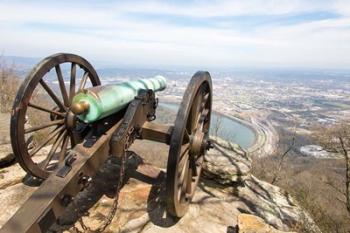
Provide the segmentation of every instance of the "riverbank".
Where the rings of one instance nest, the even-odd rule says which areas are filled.
[[[232,113],[226,112],[220,112],[216,110],[213,110],[213,113],[218,116],[226,118],[249,129],[254,135],[254,139],[249,145],[244,148],[249,154],[254,155],[260,157],[264,156],[272,151],[274,147],[273,138],[277,135],[271,131],[271,125],[266,126],[255,118],[251,116],[249,120],[242,119],[236,116]],[[162,104],[167,105],[180,105],[180,103],[176,101],[171,101],[167,100],[162,102]]]
[[[250,146],[249,147],[244,149],[247,151],[250,151],[259,141],[259,139],[261,136],[258,131],[259,129],[254,126],[254,125],[249,122],[229,114],[220,112],[213,110],[214,113],[221,116],[225,117],[232,120],[233,121],[237,122],[242,125],[243,125],[251,130],[254,134],[254,139]]]
[[[258,118],[253,116],[251,116],[251,118],[252,124],[256,126],[257,134],[257,142],[253,147],[249,148],[249,149],[248,153],[252,154],[254,156],[260,157],[264,157],[273,154],[276,150],[277,143],[279,138],[278,134],[275,130],[274,126],[272,124],[267,118],[263,119]]]
[[[264,157],[273,153],[276,148],[276,144],[278,140],[278,135],[274,128],[272,124],[268,119],[269,118],[263,119],[259,118],[253,114],[249,116],[250,120],[245,120],[233,115],[229,113],[225,113],[214,111],[216,114],[221,115],[239,123],[251,129],[255,136],[254,141],[249,147],[245,149],[248,154],[252,156]]]

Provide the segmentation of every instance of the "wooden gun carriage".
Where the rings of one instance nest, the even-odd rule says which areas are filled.
[[[146,79],[111,85],[102,85],[96,72],[89,62],[77,55],[60,53],[46,58],[36,65],[20,87],[14,103],[11,119],[11,137],[13,150],[18,162],[25,171],[32,176],[44,180],[41,185],[2,228],[0,232],[46,232],[72,201],[75,196],[87,186],[102,164],[111,156],[119,158],[121,162],[120,176],[122,177],[128,149],[135,140],[146,139],[168,144],[169,148],[166,179],[167,211],[172,216],[181,217],[185,214],[195,191],[200,176],[205,153],[211,146],[209,135],[212,99],[212,85],[210,73],[200,71],[194,74],[188,85],[178,111],[174,124],[170,126],[152,122],[156,117],[156,111],[158,103],[155,92],[163,90],[166,86],[166,79],[160,76],[147,80]],[[122,186],[119,178],[118,191]],[[31,118],[36,119],[36,126]],[[51,84],[56,84],[55,90]],[[45,156],[36,156],[41,153]],[[36,143],[32,142],[35,137]]]

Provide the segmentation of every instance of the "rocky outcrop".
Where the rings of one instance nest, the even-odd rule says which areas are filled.
[[[10,144],[10,135],[9,130],[10,118],[10,114],[0,113],[0,145]]]
[[[11,145],[9,129],[10,119],[10,114],[0,113],[0,168],[3,167],[10,165],[14,162],[15,159],[11,149]]]
[[[237,229],[239,233],[282,233],[282,231],[276,229],[270,225],[265,222],[262,218],[253,215],[247,214],[241,214],[238,216],[238,220]],[[294,232],[289,232],[292,233]]]
[[[195,196],[186,215],[180,219],[175,219],[165,213],[166,205],[165,183],[166,173],[164,169],[154,166],[150,158],[146,162],[142,158],[142,150],[147,151],[152,144],[140,142],[141,151],[135,148],[136,153],[131,152],[127,163],[128,169],[121,192],[117,212],[106,232],[199,232],[203,233],[224,232],[274,232],[291,231],[300,219],[300,213],[303,212],[303,217],[307,216],[290,195],[279,188],[256,178],[250,174],[251,162],[244,151],[236,145],[231,144],[219,139],[215,139],[214,149],[207,154],[202,177],[199,183]],[[92,185],[77,196],[56,225],[51,228],[53,232],[74,231],[72,227],[83,230],[79,218],[91,229],[96,229],[101,221],[105,219],[113,205],[114,199],[109,197],[113,196],[118,179],[119,164],[116,159],[109,159],[94,178]],[[37,188],[36,183],[29,179],[19,165],[16,164],[0,170],[0,203],[3,203],[3,210],[0,215],[0,225],[4,224],[11,216]],[[167,156],[167,150],[162,150],[159,156]],[[311,223],[311,218],[307,217]]]
[[[244,150],[237,145],[228,142],[221,139],[217,137],[212,137],[211,139],[214,143],[214,149],[209,151],[206,157],[205,156],[206,161],[204,165],[203,174],[207,179],[214,180],[219,183],[223,185],[233,185],[239,183],[241,183],[250,176],[251,165],[251,161]]]
[[[15,157],[13,153],[12,152],[10,134],[10,114],[2,113],[0,113],[0,168],[3,168],[11,165],[15,163]],[[25,135],[28,146],[32,146],[34,145],[33,134],[29,133]],[[26,122],[25,127],[30,127],[30,123]]]

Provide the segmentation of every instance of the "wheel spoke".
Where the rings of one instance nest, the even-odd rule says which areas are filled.
[[[31,136],[29,136],[25,143],[26,144],[26,148],[29,150],[33,149],[33,145],[30,145],[34,143],[34,139],[33,141],[34,138],[32,134]]]
[[[48,136],[46,140],[41,143],[40,145],[33,149],[34,150],[30,152],[29,156],[31,157],[33,156],[41,149],[50,141],[55,137],[62,131],[65,129],[65,125],[62,125],[51,132],[51,135]]]
[[[54,114],[58,116],[63,116],[66,114],[59,112],[49,109],[45,108],[41,106],[36,105],[29,102],[28,105],[29,106],[38,110],[40,110],[45,112]]]
[[[190,140],[190,135],[186,127],[185,130],[185,135],[183,136],[185,136],[184,140],[185,142],[189,142]],[[185,139],[186,139],[186,140],[185,141]]]
[[[182,168],[185,163],[185,162],[188,158],[189,144],[188,142],[187,144],[186,144],[182,146],[180,155],[178,164],[178,168]]]
[[[189,155],[190,168],[191,168],[194,173],[194,177],[195,176],[197,175],[196,166],[196,160],[194,156],[195,155]]]
[[[59,82],[59,86],[61,91],[62,96],[65,106],[68,107],[69,105],[67,91],[65,85],[64,80],[60,66],[61,65],[57,65],[56,67],[55,65],[55,68],[57,76]]]
[[[181,201],[182,199],[182,198],[186,192],[187,179],[188,173],[188,161],[184,166],[182,170],[180,171],[179,176],[180,174],[178,181],[177,186],[178,184],[178,200]]]
[[[60,125],[64,123],[64,119],[59,119],[61,120],[57,120],[49,122],[49,123],[38,126],[30,127],[32,128],[25,129],[25,134],[40,130],[46,128],[56,125]]]
[[[208,116],[209,112],[209,109],[205,109],[202,111],[201,118],[204,119]]]
[[[183,183],[185,174],[186,172],[186,168],[188,164],[188,160],[187,159],[185,160],[184,161],[183,167],[181,167],[181,170],[178,170],[179,182],[178,181],[179,185]]]
[[[192,193],[192,186],[193,188],[192,182],[192,178],[193,178],[192,174],[193,170],[189,167],[188,168],[187,176],[186,179],[187,177],[186,183],[187,181],[185,193],[185,197],[187,197],[187,195],[191,195]]]
[[[195,130],[198,126],[198,123],[201,113],[203,109],[200,107],[202,107],[203,97],[203,92],[201,88],[200,91],[197,104],[196,108],[197,110],[195,118],[195,125],[194,123]]]
[[[200,154],[195,158],[196,166],[198,166],[198,164],[202,164],[204,159],[204,154]]]
[[[69,103],[70,105],[72,102],[73,98],[75,94],[75,90],[76,76],[76,64],[74,63],[72,63],[71,68],[70,86]]]
[[[62,102],[59,99],[51,89],[45,82],[45,80],[44,82],[42,78],[40,81],[40,83],[42,86],[54,101],[61,110],[65,110],[66,109]]]
[[[202,99],[200,106],[199,112],[201,113],[199,114],[198,115],[195,131],[197,130],[199,126],[201,126],[204,121],[209,113],[209,109],[206,109],[205,106],[209,98],[209,93],[207,93],[207,95],[206,93]]]
[[[180,156],[180,160],[183,156],[184,154],[185,156],[185,152],[186,154],[189,150],[190,143],[189,145],[189,143],[185,143],[187,144],[182,145]]]
[[[191,130],[191,134],[193,134],[194,133],[196,128],[197,128],[198,119],[199,115],[199,112],[202,100],[202,89],[200,88],[193,102],[190,114],[191,120],[190,118]]]
[[[204,108],[206,104],[209,99],[209,97],[210,93],[206,93],[203,98],[201,105],[202,110]]]
[[[182,182],[181,191],[180,201],[185,201],[187,191],[189,183],[188,182],[189,177],[190,173],[189,164],[187,161],[185,168],[184,166],[185,172],[185,174]]]
[[[59,156],[59,161],[61,164],[64,160],[67,150],[67,148],[69,140],[69,136],[67,135],[66,134],[62,144],[61,150]]]
[[[79,91],[82,91],[84,88],[86,84],[88,76],[89,76],[89,73],[87,72],[85,72],[82,79],[81,79],[79,87]]]
[[[59,136],[58,136],[51,149],[49,153],[47,158],[46,158],[42,164],[42,168],[45,169],[47,168],[45,167],[47,167],[49,163],[52,159],[56,151],[64,137],[65,134],[66,136],[66,132],[61,132]]]
[[[197,127],[202,125],[204,121],[207,117],[209,113],[209,109],[204,109],[200,115],[200,117],[199,117],[196,130],[199,128]]]
[[[205,107],[207,103],[207,102],[209,99],[209,93],[206,93],[203,97],[201,103],[199,111],[200,112],[202,113],[199,118],[199,121],[203,115],[204,114],[205,116],[208,115],[209,111],[210,110],[205,108]],[[204,112],[205,111],[207,112]]]

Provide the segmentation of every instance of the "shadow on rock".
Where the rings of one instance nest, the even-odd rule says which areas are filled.
[[[153,224],[158,226],[165,227],[170,227],[176,224],[179,220],[179,218],[176,218],[168,214],[166,210],[166,197],[167,199],[166,192],[166,175],[163,171],[158,175],[159,182],[153,184],[147,201],[147,211],[150,219]]]
[[[22,181],[23,183],[24,184],[31,187],[36,187],[40,186],[43,182],[45,180],[38,178],[31,176],[33,175],[27,174],[23,177]]]
[[[116,194],[119,178],[120,160],[114,157],[108,159],[105,163],[97,173],[93,179],[91,184],[83,191],[81,192],[75,197],[73,202],[67,206],[65,210],[63,215],[58,219],[57,224],[54,224],[51,228],[51,232],[62,232],[71,228],[81,217],[89,214],[89,210],[101,199],[103,195],[110,197],[114,197]],[[141,157],[133,153],[127,159],[125,171],[126,171],[123,182],[123,186],[126,184],[130,177],[130,173],[136,170],[139,165],[143,162]]]

